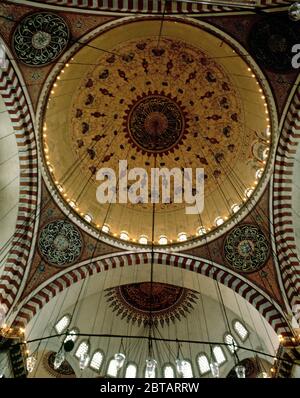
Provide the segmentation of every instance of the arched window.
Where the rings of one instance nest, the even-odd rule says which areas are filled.
[[[88,342],[84,341],[80,343],[76,351],[75,355],[79,360],[81,356],[88,352],[89,348]]]
[[[263,160],[266,160],[268,158],[269,152],[269,148],[265,148],[263,152]]]
[[[70,322],[70,316],[68,315],[64,315],[55,325],[55,329],[59,334],[63,332],[68,326]]]
[[[210,365],[207,357],[206,354],[199,354],[197,360],[199,368],[200,374],[203,375],[209,372],[210,370]]]
[[[67,336],[66,337],[64,341],[64,343],[70,340],[74,342],[75,342],[78,336],[75,334],[79,333],[79,330],[74,328],[69,331]]]
[[[233,325],[234,329],[238,335],[241,339],[243,341],[245,341],[247,338],[249,334],[249,333],[245,326],[239,321],[234,321]]]
[[[85,220],[90,223],[92,222],[93,218],[90,214],[86,214],[84,217]]]
[[[109,363],[109,365],[107,371],[107,375],[113,377],[117,377],[118,370],[117,361],[115,359],[111,359]]]
[[[184,232],[182,232],[178,234],[178,241],[182,242],[187,240],[187,234]]]
[[[202,226],[201,226],[197,228],[197,234],[200,236],[204,235],[205,233],[206,235],[206,228]]]
[[[263,173],[263,169],[258,169],[255,174],[256,178],[256,179],[260,179],[261,178]]]
[[[245,193],[246,197],[250,198],[250,197],[254,191],[254,189],[252,188],[247,188],[245,191]]]
[[[129,364],[126,369],[125,376],[125,378],[136,378],[137,372],[137,366],[133,364]]]
[[[232,335],[227,333],[224,337],[224,341],[227,345],[228,343],[227,347],[230,353],[233,354],[238,349],[237,344],[235,340]]]
[[[103,360],[103,355],[100,351],[96,351],[93,355],[90,363],[90,367],[94,370],[99,371]]]
[[[173,367],[169,365],[165,365],[163,369],[163,372],[164,378],[175,378],[175,373]]]
[[[189,361],[185,360],[185,362],[182,372],[182,377],[185,378],[193,378],[193,373],[191,363]]]
[[[238,204],[234,204],[231,206],[231,210],[233,213],[237,213],[239,210],[240,209],[240,205]]]
[[[121,231],[120,235],[120,239],[127,241],[129,240],[129,236],[128,232],[124,231]]]
[[[165,235],[161,235],[159,238],[158,242],[160,245],[164,245],[168,244],[168,239]]]
[[[221,217],[217,217],[215,220],[215,225],[218,226],[222,225],[224,223],[224,219]]]
[[[109,233],[110,229],[110,226],[108,224],[104,224],[102,227],[102,231],[105,233]]]
[[[214,347],[213,348],[213,353],[216,361],[219,365],[223,364],[226,360],[225,354],[220,346],[216,346]]]

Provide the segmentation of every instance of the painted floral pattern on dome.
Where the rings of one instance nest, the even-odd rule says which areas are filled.
[[[153,94],[149,93],[141,97],[135,102],[130,104],[125,116],[123,126],[129,142],[144,153],[155,155],[159,153],[163,153],[168,154],[170,150],[177,149],[185,138],[186,130],[188,126],[186,114],[180,104],[169,96],[165,96],[162,92]]]
[[[56,14],[48,13],[35,13],[24,18],[17,26],[13,36],[13,47],[19,61],[31,66],[43,66],[53,61],[60,56],[67,46],[69,38],[69,30],[64,20]]]
[[[204,208],[200,219],[198,215],[186,217],[186,190],[181,185],[174,193],[174,180],[171,174],[170,192],[167,188],[165,204],[161,200],[155,205],[156,221],[154,245],[161,243],[160,236],[166,236],[168,244],[176,245],[184,235],[188,242],[195,238],[201,224],[208,235],[225,233],[232,219],[249,211],[244,204],[251,197],[251,208],[267,179],[270,169],[266,167],[273,152],[263,161],[260,155],[262,146],[271,148],[273,129],[276,125],[270,94],[260,71],[252,70],[252,60],[243,57],[229,37],[223,40],[212,31],[186,22],[178,24],[165,20],[164,33],[158,45],[156,20],[129,22],[100,33],[90,42],[91,46],[83,46],[57,75],[49,89],[49,99],[42,124],[48,134],[40,134],[48,164],[52,185],[62,193],[61,198],[65,205],[72,207],[77,216],[89,223],[92,229],[100,229],[105,218],[111,235],[118,239],[129,239],[127,244],[150,241],[153,206],[151,202],[151,169],[192,169],[192,195],[197,194],[196,169],[204,169]],[[98,188],[101,184],[99,169],[113,169],[116,177],[116,203],[100,205],[97,199]],[[148,176],[139,180],[143,195],[138,194],[133,176],[130,172],[133,168],[143,168]],[[83,196],[75,202],[79,179],[89,181]],[[76,177],[63,182],[63,177],[73,164],[77,164]],[[137,202],[119,200],[121,191],[126,194],[137,193]],[[160,179],[160,200],[168,181],[163,175]],[[119,160],[126,160],[128,173],[120,173]],[[174,194],[182,194],[184,201],[178,204]],[[222,228],[216,221],[220,216],[225,222]],[[240,210],[236,217],[231,209],[233,205]],[[94,47],[102,47],[102,43],[107,51],[95,51]],[[122,184],[118,183],[120,176],[125,177]],[[161,105],[164,101],[168,109]]]
[[[123,285],[113,288],[107,289],[106,296],[106,300],[109,306],[115,314],[128,322],[130,321],[138,326],[144,325],[148,325],[151,320],[155,326],[159,325],[163,327],[166,324],[175,323],[188,315],[193,309],[198,299],[198,293],[192,290],[168,284],[153,282],[142,282],[133,284]]]
[[[227,261],[234,270],[241,272],[253,272],[259,270],[266,262],[269,256],[269,244],[263,232],[257,227],[253,225],[243,225],[235,228],[228,235],[225,240],[224,247],[224,254]]]
[[[129,166],[136,167],[140,155],[145,155],[142,164],[139,160],[139,166],[147,169],[153,167],[154,157],[149,155],[158,154],[157,167],[180,167],[205,167],[205,188],[207,195],[217,189],[217,185],[223,181],[241,156],[246,145],[247,135],[242,134],[244,116],[238,93],[223,68],[199,49],[182,41],[165,38],[160,40],[160,49],[156,48],[157,40],[150,38],[140,41],[134,40],[110,51],[123,56],[103,54],[97,61],[97,66],[90,69],[79,86],[73,99],[73,109],[70,118],[73,149],[80,158],[82,169],[95,175],[98,168],[99,159],[103,158],[102,166],[118,169],[118,159],[128,159]],[[153,95],[168,99],[168,105],[176,117],[175,136],[166,135],[164,143],[157,142],[158,149],[154,151],[153,126],[165,132],[169,123],[175,123],[160,111],[149,114],[149,105],[153,106]],[[139,120],[135,120],[137,113],[131,113],[139,105]],[[172,203],[173,209],[184,207],[180,204]],[[158,205],[157,210],[164,210],[164,205]],[[152,128],[152,142],[149,136]],[[147,208],[147,204],[138,205]],[[148,110],[144,106],[148,103]],[[133,127],[133,120],[137,124]]]
[[[40,252],[47,263],[57,266],[65,266],[74,263],[80,256],[83,244],[81,234],[75,226],[69,222],[64,220],[57,220],[47,224],[41,231],[38,243]]]

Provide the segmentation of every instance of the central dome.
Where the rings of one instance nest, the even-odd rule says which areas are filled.
[[[137,148],[149,154],[166,153],[174,147],[178,148],[178,144],[182,143],[182,141],[187,123],[183,109],[177,104],[176,99],[172,99],[170,95],[166,96],[164,92],[157,94],[152,94],[150,91],[149,93],[137,98],[137,101],[130,105],[125,117],[124,125],[126,135]]]
[[[178,203],[174,198],[174,187],[171,183],[169,204],[160,202],[155,205],[155,244],[163,237],[162,242],[171,243],[180,239],[189,239],[217,228],[243,206],[259,184],[267,164],[270,139],[271,123],[263,87],[250,67],[232,48],[226,41],[222,41],[212,33],[193,25],[165,20],[163,34],[158,42],[159,21],[154,20],[148,21],[144,20],[113,27],[99,35],[76,53],[58,76],[52,89],[44,120],[44,132],[43,143],[47,165],[53,181],[57,186],[64,200],[70,204],[74,212],[98,229],[107,224],[105,231],[112,235],[136,242],[143,236],[143,243],[151,241],[153,205],[148,194],[148,202],[100,204],[95,197],[98,186],[97,173],[100,168],[113,169],[118,176],[119,160],[127,160],[128,170],[135,168],[144,169],[150,177],[152,168],[167,169],[192,169],[194,174],[197,168],[204,168],[204,211],[200,214],[186,215],[186,202]],[[128,179],[127,192],[131,191],[134,181]],[[115,192],[119,198],[118,181]],[[195,181],[191,190],[196,191]],[[149,180],[148,193],[151,189]]]

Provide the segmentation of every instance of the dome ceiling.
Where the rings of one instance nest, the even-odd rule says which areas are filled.
[[[181,287],[157,282],[143,282],[139,283],[129,284],[107,289],[106,296],[106,300],[113,312],[120,316],[128,322],[137,323],[138,326],[147,326],[152,321],[156,327],[159,323],[163,328],[164,324],[170,325],[168,323],[179,321],[193,310],[195,304],[198,298],[198,292]]]
[[[63,197],[81,217],[85,217],[96,228],[100,229],[104,223],[109,225],[109,233],[119,237],[122,231],[127,231],[130,241],[138,241],[141,236],[146,236],[149,242],[152,235],[152,203],[124,204],[98,204],[95,194],[100,183],[96,179],[96,173],[102,167],[112,168],[118,176],[119,160],[127,160],[129,170],[135,167],[142,167],[151,175],[151,168],[192,168],[195,174],[195,168],[204,168],[204,211],[200,215],[185,215],[186,203],[174,203],[174,192],[171,188],[170,203],[155,204],[155,226],[154,237],[156,244],[162,234],[168,237],[168,242],[176,242],[180,233],[185,232],[188,239],[196,237],[201,225],[207,231],[217,228],[216,220],[219,216],[225,221],[233,216],[260,184],[268,159],[272,121],[263,89],[249,65],[224,41],[198,27],[173,21],[164,21],[162,38],[158,39],[159,21],[131,22],[107,31],[82,48],[59,74],[51,92],[44,119],[43,145],[45,158],[52,180]],[[134,181],[128,180],[128,191]]]

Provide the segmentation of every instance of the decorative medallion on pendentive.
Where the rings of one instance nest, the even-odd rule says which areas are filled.
[[[163,326],[172,322],[179,321],[184,318],[193,310],[198,298],[198,293],[192,290],[168,284],[152,282],[139,283],[124,285],[113,288],[107,289],[106,298],[108,304],[117,315],[129,322],[135,323],[139,326],[144,325],[149,325],[150,317],[154,325],[159,325]]]
[[[164,154],[171,152],[180,145],[186,136],[188,124],[187,115],[181,102],[162,92],[150,92],[139,97],[133,102],[126,111],[123,124],[126,137],[131,144],[139,150],[149,155]]]
[[[24,18],[17,26],[13,35],[12,44],[18,60],[30,66],[43,66],[52,62],[62,54],[68,44],[69,38],[69,28],[63,19],[58,15],[51,13],[35,13]]]
[[[294,55],[292,51],[292,47],[299,42],[300,32],[299,26],[297,24],[293,23],[287,18],[275,18],[273,16],[262,19],[253,26],[249,36],[249,44],[254,57],[265,67],[275,72],[288,72],[293,69],[292,66],[292,58]]]
[[[57,220],[47,224],[41,231],[38,244],[39,250],[45,261],[52,265],[59,266],[66,266],[75,262],[80,256],[83,244],[81,235],[78,229],[74,225],[67,221],[63,220]]]
[[[269,244],[265,236],[258,227],[251,225],[244,225],[234,228],[228,235],[225,240],[224,247],[224,256],[229,264],[235,271],[248,273],[256,271],[263,267],[269,256],[270,249]]]

